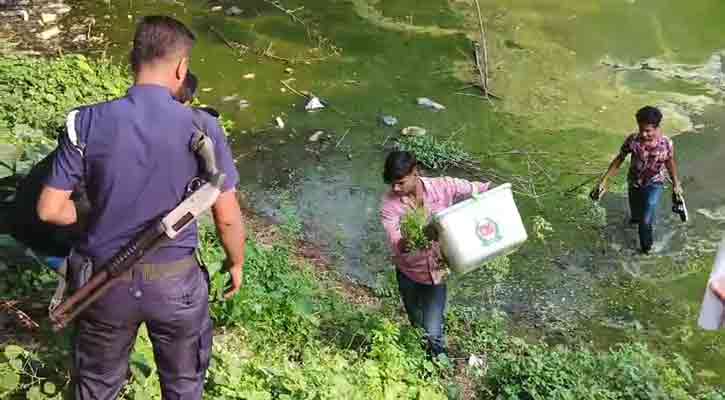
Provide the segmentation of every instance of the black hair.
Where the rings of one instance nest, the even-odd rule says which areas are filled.
[[[418,164],[415,155],[407,151],[394,151],[389,153],[385,161],[383,177],[385,183],[390,184],[410,174]]]
[[[188,71],[181,88],[178,96],[177,101],[183,104],[193,101],[198,87],[198,80],[196,76],[190,71]]]
[[[662,114],[660,110],[655,107],[649,106],[645,106],[638,110],[636,114],[636,119],[639,125],[652,125],[659,128],[662,118]]]
[[[130,55],[130,62],[134,73],[138,73],[141,67],[146,64],[152,63],[178,53],[188,56],[195,41],[195,36],[184,24],[173,18],[166,16],[146,16],[141,20],[136,29],[133,44],[133,48]]]

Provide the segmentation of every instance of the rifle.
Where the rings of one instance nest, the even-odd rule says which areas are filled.
[[[213,205],[220,194],[225,175],[217,169],[212,140],[197,128],[192,139],[192,149],[202,161],[206,181],[164,217],[142,232],[118,252],[95,273],[88,282],[83,285],[72,295],[51,311],[50,318],[53,323],[53,330],[58,331],[67,326],[73,319],[94,302],[119,280],[122,274],[128,271],[146,255],[153,252],[166,242],[173,239],[182,231]]]

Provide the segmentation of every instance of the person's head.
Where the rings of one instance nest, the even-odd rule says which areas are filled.
[[[657,137],[660,133],[660,125],[662,118],[662,114],[659,109],[651,106],[645,106],[637,111],[636,116],[640,134],[645,141],[650,141]]]
[[[415,193],[417,183],[419,176],[417,160],[412,153],[405,151],[393,151],[386,158],[383,175],[384,182],[390,185],[393,193],[399,196],[405,196]]]
[[[183,84],[187,74],[190,54],[195,40],[194,34],[182,23],[170,17],[164,16],[148,16],[143,18],[136,28],[130,60],[137,84],[156,84],[169,88],[172,94],[178,93]]]
[[[198,86],[198,80],[196,76],[189,70],[186,75],[183,84],[176,95],[174,95],[175,99],[181,103],[187,105],[191,103],[195,97]]]

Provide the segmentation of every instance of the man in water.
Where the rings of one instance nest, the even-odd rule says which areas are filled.
[[[413,154],[405,151],[395,151],[389,154],[385,162],[383,177],[386,184],[390,185],[390,190],[383,196],[381,210],[381,220],[386,232],[396,270],[399,289],[410,323],[425,330],[430,351],[434,357],[445,353],[444,319],[447,297],[447,289],[444,279],[446,271],[442,263],[442,256],[435,232],[426,228],[426,234],[432,241],[432,245],[427,249],[412,249],[401,231],[401,220],[409,210],[423,207],[429,216],[445,209],[457,202],[470,197],[474,193],[484,192],[488,189],[489,183],[470,182],[465,180],[447,177],[437,178],[426,178],[420,176],[417,160]]]
[[[636,112],[636,119],[639,131],[628,136],[621,148],[619,153],[611,163],[608,170],[591,193],[591,197],[596,200],[605,192],[609,178],[616,175],[621,165],[628,155],[632,155],[628,176],[628,194],[631,216],[630,224],[638,224],[641,250],[644,254],[649,254],[653,244],[653,231],[656,209],[663,190],[665,179],[665,168],[668,172],[673,183],[673,191],[675,195],[682,196],[683,190],[677,172],[677,167],[672,140],[662,134],[660,124],[662,120],[662,114],[656,107],[646,106]]]

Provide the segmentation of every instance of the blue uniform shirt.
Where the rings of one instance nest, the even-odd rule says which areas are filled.
[[[91,207],[87,231],[75,248],[100,264],[111,257],[137,235],[179,204],[185,196],[189,181],[199,174],[200,166],[190,146],[193,131],[192,110],[174,100],[167,88],[151,85],[138,85],[130,88],[126,97],[100,104],[79,108],[68,115],[66,133],[62,138],[46,185],[61,190],[72,190],[79,181],[84,180]],[[218,121],[207,113],[199,112],[207,133],[214,140],[217,165],[226,175],[223,191],[233,190],[238,182],[238,176],[228,144]],[[144,259],[149,262],[168,262],[180,259],[192,254],[197,245],[197,227],[193,224],[175,239]]]

